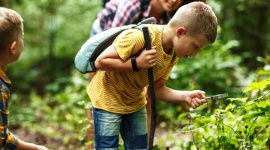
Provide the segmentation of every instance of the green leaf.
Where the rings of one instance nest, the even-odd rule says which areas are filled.
[[[233,116],[232,112],[231,111],[227,111],[227,113],[229,116]]]
[[[258,127],[259,125],[261,129],[266,128],[264,127],[269,126],[269,118],[263,117],[262,116],[259,122]]]
[[[270,86],[270,79],[265,79],[267,80],[264,80],[260,82],[255,82],[249,85],[244,91],[244,93],[251,91],[255,91],[255,92],[259,90],[260,89],[265,89],[269,84]]]
[[[244,107],[244,109],[248,111],[249,110],[254,109],[254,104],[257,102],[253,101],[248,101]]]
[[[218,113],[226,113],[226,110],[220,109],[216,109],[215,112]]]
[[[227,111],[231,109],[232,109],[233,106],[231,102],[225,109]]]
[[[258,112],[256,113],[255,113],[244,115],[243,119],[244,121],[248,121],[256,117],[260,116],[264,116],[266,114],[263,112]]]
[[[192,125],[188,125],[182,128],[182,132],[190,132],[188,131],[192,130],[193,126]]]
[[[260,110],[262,112],[270,112],[270,106],[266,106],[268,107],[261,107]]]
[[[260,87],[259,83],[255,82],[251,84],[243,91],[244,93],[255,90],[258,90]]]
[[[253,132],[252,132],[249,137],[249,140],[252,141],[253,141],[255,136]]]
[[[259,83],[261,88],[265,89],[269,84],[270,86],[270,79],[265,79],[267,80],[264,80]]]
[[[249,98],[246,97],[244,98],[228,98],[227,100],[234,101],[238,101],[247,102],[245,101]]]
[[[269,75],[270,73],[270,71],[260,70],[259,69],[258,75]]]

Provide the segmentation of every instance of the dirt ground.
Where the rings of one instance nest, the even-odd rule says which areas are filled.
[[[63,144],[63,140],[59,140],[55,139],[47,138],[42,135],[37,133],[33,133],[29,131],[25,130],[21,128],[17,128],[19,129],[12,129],[12,131],[11,132],[17,135],[20,139],[24,141],[38,144],[43,145],[51,149],[56,150],[80,150],[76,148],[75,148],[77,144],[81,148],[83,144],[81,142],[65,144],[64,142]],[[174,131],[170,131],[166,129],[158,128],[156,128],[155,133],[154,144],[161,146],[170,148],[170,150],[174,150],[173,145],[178,142],[186,138],[191,138],[191,135],[189,134],[184,134],[179,130]]]

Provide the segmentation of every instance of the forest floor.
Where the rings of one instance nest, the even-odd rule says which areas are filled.
[[[53,138],[49,138],[42,135],[38,133],[34,133],[30,131],[20,128],[17,129],[13,130],[12,129],[12,133],[16,134],[20,139],[27,142],[34,143],[46,146],[50,149],[57,150],[80,150],[80,148],[77,149],[73,147],[83,147],[83,142],[69,143],[68,144],[63,142],[65,140],[58,140]],[[170,150],[172,150],[175,148],[172,148],[174,144],[178,143],[183,140],[187,138],[191,138],[191,134],[183,134],[180,130],[172,131],[162,128],[156,128],[155,132],[154,145],[158,144],[157,145],[164,148],[170,148]]]

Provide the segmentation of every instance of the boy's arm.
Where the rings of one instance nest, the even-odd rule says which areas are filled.
[[[49,150],[49,149],[43,146],[30,143],[25,142],[20,140],[18,140],[18,146],[16,150]]]
[[[95,65],[98,70],[115,71],[132,70],[132,65],[131,60],[130,58],[125,61],[123,61],[117,52],[113,45],[111,45],[99,55],[95,62]],[[156,63],[156,51],[154,46],[152,49],[153,50],[143,50],[141,54],[136,58],[137,67],[140,69],[153,67]]]
[[[187,103],[190,107],[195,108],[196,108],[203,104],[207,102],[205,99],[203,99],[205,96],[205,92],[203,91],[198,90],[188,91],[183,91],[171,89],[165,86],[165,84],[166,80],[161,78],[154,82],[154,84],[156,97],[159,100],[161,100],[169,102],[183,102]],[[149,95],[149,91],[148,94],[149,98],[150,97]]]

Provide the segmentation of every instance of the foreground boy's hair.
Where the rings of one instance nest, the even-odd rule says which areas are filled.
[[[13,42],[18,40],[19,36],[22,36],[23,32],[23,20],[22,18],[16,11],[2,7],[0,7],[1,11],[0,12],[0,52],[1,52],[6,48],[10,45],[9,44]]]

